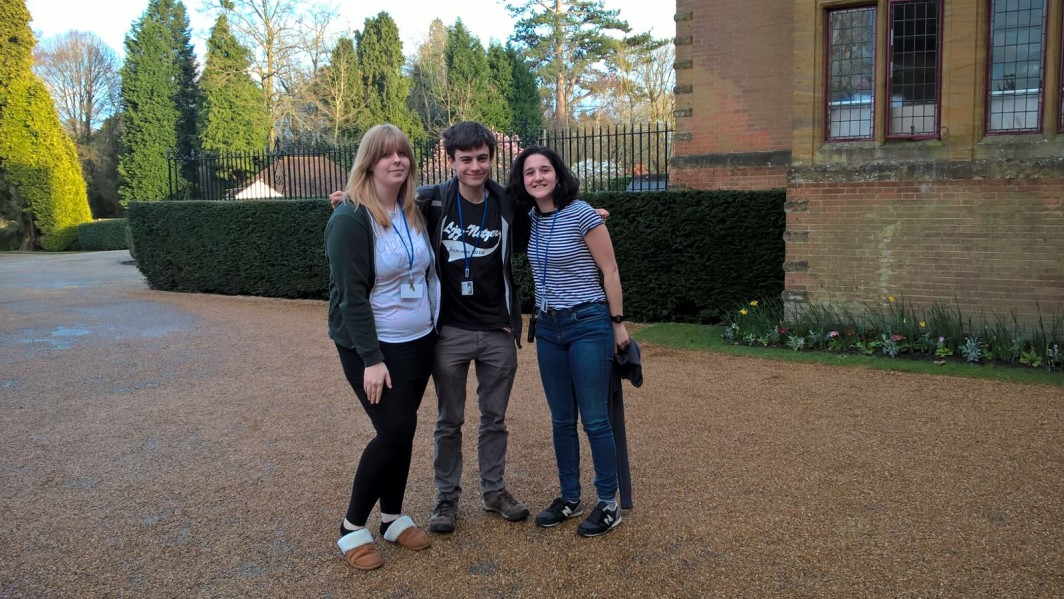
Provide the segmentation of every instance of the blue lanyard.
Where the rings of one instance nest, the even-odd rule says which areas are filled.
[[[458,213],[459,227],[462,233],[462,245],[464,261],[464,276],[467,280],[470,276],[470,267],[471,259],[477,248],[479,237],[474,237],[473,252],[468,252],[466,245],[466,233],[463,220],[462,211],[462,198],[458,189],[456,187],[456,201],[458,208]],[[482,222],[478,234],[482,234],[486,223],[486,218],[489,208],[488,200],[489,198],[486,188],[484,191],[484,209],[482,217]]]
[[[547,278],[548,274],[547,267],[549,251],[549,246],[553,239],[553,232],[559,210],[555,210],[552,216],[550,234],[542,255],[540,254],[539,231],[539,225],[541,218],[537,216],[535,220],[535,255],[540,268],[541,276],[541,286],[543,290],[543,296],[540,302],[540,309],[544,311],[547,307]]]
[[[413,262],[415,253],[409,228],[407,219],[403,210],[403,206],[401,202],[397,202],[398,208],[403,221],[407,236],[407,240],[404,240],[401,232],[397,231],[400,240],[408,257],[409,284],[412,290],[414,287],[414,281]],[[406,246],[409,241],[409,248]]]

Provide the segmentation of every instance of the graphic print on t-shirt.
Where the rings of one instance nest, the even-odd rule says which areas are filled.
[[[447,253],[446,260],[450,262],[460,261],[464,263],[466,258],[474,259],[481,258],[491,255],[499,249],[501,231],[490,227],[480,228],[480,223],[466,223],[464,236],[459,228],[459,223],[447,219],[444,226],[441,244]]]
[[[459,219],[457,202],[452,204],[442,220],[440,247],[438,252],[443,298],[440,322],[472,330],[495,330],[508,325],[507,295],[503,278],[502,239],[502,221],[497,197],[491,197],[479,204],[473,204],[462,198],[462,213]],[[464,272],[469,268],[469,276]]]

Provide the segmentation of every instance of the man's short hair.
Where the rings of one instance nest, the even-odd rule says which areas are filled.
[[[442,134],[444,140],[446,155],[453,160],[456,150],[469,151],[474,150],[483,146],[488,146],[489,156],[494,160],[497,142],[493,132],[480,122],[470,121],[460,121],[447,128]]]

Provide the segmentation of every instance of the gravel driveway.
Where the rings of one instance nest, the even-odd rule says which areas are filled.
[[[1059,388],[770,361],[643,346],[645,385],[626,391],[635,503],[618,530],[598,539],[577,538],[574,521],[550,530],[505,522],[480,510],[476,475],[475,408],[468,414],[464,500],[458,529],[417,554],[381,544],[386,567],[368,574],[348,569],[334,545],[357,457],[372,433],[326,335],[325,302],[151,292],[124,251],[88,254],[0,254],[0,596],[277,597],[1063,597],[1064,593],[1064,395]],[[511,405],[508,480],[512,492],[538,512],[557,490],[547,410],[539,384],[534,348],[524,347]],[[432,428],[435,398],[431,385],[422,406],[406,509],[422,525],[432,506]],[[593,489],[585,442],[583,484]]]

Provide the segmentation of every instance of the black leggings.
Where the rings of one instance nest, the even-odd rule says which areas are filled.
[[[364,526],[374,505],[379,501],[381,513],[401,514],[411,459],[413,440],[417,424],[417,414],[431,371],[435,337],[434,333],[414,341],[394,344],[381,342],[381,348],[393,385],[391,389],[385,387],[378,404],[370,404],[363,388],[364,362],[355,350],[337,345],[340,359],[346,376],[373,425],[377,434],[364,449],[355,474],[346,518],[353,525]]]

